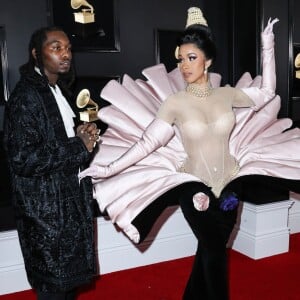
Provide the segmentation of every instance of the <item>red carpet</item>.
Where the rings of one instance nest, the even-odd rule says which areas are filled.
[[[229,251],[230,258],[230,288],[231,300],[300,300],[300,234],[292,234],[290,242],[290,249],[288,253],[274,256],[258,260],[254,260],[247,257],[232,250]],[[78,298],[78,300],[161,300],[180,300],[192,263],[192,257],[167,262],[103,275],[90,289],[83,291]],[[26,291],[8,295],[0,296],[0,300],[35,300],[33,291]]]

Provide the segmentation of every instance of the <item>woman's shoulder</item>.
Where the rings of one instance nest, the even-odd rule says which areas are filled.
[[[182,90],[168,96],[164,102],[175,103],[179,102],[180,104],[182,101],[182,100],[186,95],[186,91]]]
[[[236,88],[234,87],[232,87],[228,85],[226,85],[226,86],[214,88],[213,90],[217,93],[231,93],[236,91]]]
[[[184,98],[185,91],[180,91],[170,95],[163,101],[161,106],[159,110],[161,114],[162,113],[171,113],[169,112],[175,113],[178,111],[182,110],[182,105],[185,101],[181,100]]]
[[[178,91],[172,94],[167,98],[170,98],[177,99],[182,97],[186,95],[186,91],[185,90],[182,90]]]
[[[214,90],[214,94],[215,98],[224,101],[224,100],[229,102],[232,106],[237,107],[249,107],[253,105],[253,103],[251,99],[239,88],[228,86],[224,86],[226,87],[222,87],[215,89]]]
[[[234,97],[238,92],[239,94],[240,89],[233,87],[229,86],[220,87],[216,88],[213,89],[213,93],[215,96],[219,96],[225,98],[229,97],[230,98]]]

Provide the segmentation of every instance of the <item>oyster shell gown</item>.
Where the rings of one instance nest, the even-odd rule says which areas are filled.
[[[162,63],[146,69],[141,73],[147,78],[134,80],[125,74],[122,83],[112,80],[102,90],[101,96],[112,104],[103,108],[99,112],[99,118],[109,125],[102,137],[102,144],[91,165],[106,165],[118,158],[130,148],[140,138],[147,127],[154,119],[160,106],[170,95],[185,89],[185,82],[177,68],[168,73]],[[280,178],[292,179],[294,187],[300,185],[293,180],[300,180],[300,132],[299,128],[289,129],[293,122],[288,118],[276,119],[280,108],[280,98],[277,94],[269,103],[264,103],[263,98],[256,102],[256,109],[250,108],[234,108],[236,124],[230,136],[229,147],[230,153],[239,162],[239,171],[233,178],[254,174]],[[165,193],[185,182],[202,182],[198,177],[179,171],[187,157],[179,132],[175,126],[175,135],[167,145],[154,151],[143,159],[119,173],[109,178],[93,179],[94,187],[94,197],[98,202],[100,210],[108,214],[112,222],[117,224],[121,229],[125,230],[138,215],[147,207]],[[261,75],[252,79],[249,73],[245,73],[236,84],[235,88],[244,88],[259,87],[261,83]],[[209,73],[209,78],[213,88],[220,86],[221,76],[215,73]]]

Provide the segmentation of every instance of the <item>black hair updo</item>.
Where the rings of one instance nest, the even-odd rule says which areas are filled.
[[[213,41],[211,31],[207,26],[202,25],[198,24],[194,24],[186,28],[177,41],[177,46],[179,47],[184,44],[188,44],[191,43],[197,46],[200,50],[204,52],[206,58],[208,59],[215,60],[216,56],[216,47],[214,42]]]

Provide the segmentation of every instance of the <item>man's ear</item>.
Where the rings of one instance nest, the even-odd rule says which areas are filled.
[[[33,58],[36,60],[37,59],[36,56],[36,50],[37,49],[33,48],[31,53],[32,53]]]

